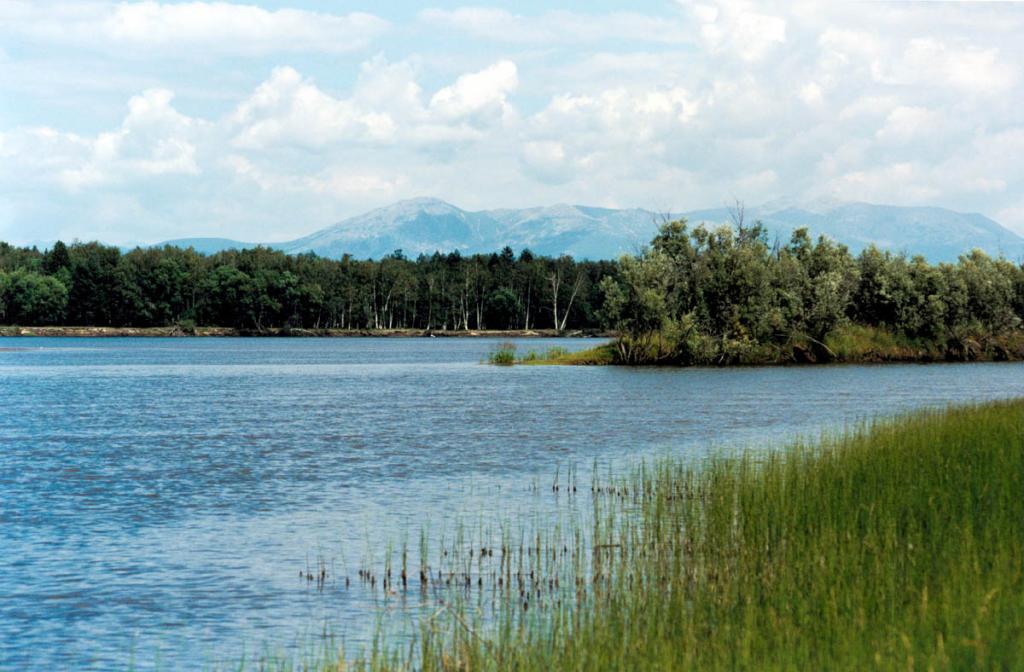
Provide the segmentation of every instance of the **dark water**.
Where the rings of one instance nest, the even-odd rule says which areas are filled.
[[[1010,364],[686,370],[553,367],[496,368],[479,364],[494,342],[471,339],[0,339],[0,669],[187,668],[239,660],[241,654],[306,646],[326,629],[362,642],[378,617],[408,607],[337,583],[388,541],[416,546],[420,528],[479,523],[485,516],[543,515],[553,504],[533,487],[570,465],[625,463],[657,453],[693,454],[778,441],[874,415],[936,404],[1024,395],[1024,365]],[[298,571],[319,557],[330,563],[332,583],[320,592],[297,578]],[[544,348],[551,342],[528,341],[521,348]],[[574,348],[589,347],[590,341],[559,341]]]

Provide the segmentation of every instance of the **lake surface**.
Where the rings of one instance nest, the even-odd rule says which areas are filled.
[[[495,341],[476,339],[0,339],[0,669],[192,668],[238,661],[245,653],[300,650],[328,630],[356,647],[370,635],[377,618],[416,612],[418,604],[380,598],[345,581],[367,557],[377,562],[386,543],[417,545],[421,528],[443,529],[518,516],[539,519],[565,507],[549,492],[552,476],[575,466],[582,474],[664,453],[695,457],[744,446],[762,447],[877,415],[954,402],[1024,396],[1024,364],[899,365],[685,370],[564,367],[494,367],[480,364]],[[321,559],[330,567],[330,580],[321,590],[298,577],[299,571]],[[558,345],[578,349],[594,345],[587,340],[519,341],[521,350]]]

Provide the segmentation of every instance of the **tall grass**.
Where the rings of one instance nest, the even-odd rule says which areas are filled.
[[[461,627],[440,635],[425,632],[423,669],[828,669],[985,669],[1024,664],[1024,404],[1018,402],[933,412],[864,427],[814,446],[798,445],[783,453],[714,461],[699,469],[668,461],[631,476],[600,497],[616,497],[634,516],[607,517],[602,550],[594,550],[589,583],[594,595],[584,606],[571,603],[525,626],[505,616],[486,640]]]
[[[488,358],[490,363],[504,365],[518,364],[535,365],[604,365],[614,363],[615,353],[611,344],[605,344],[582,351],[572,351],[560,346],[553,346],[542,351],[530,350],[524,354],[516,357],[514,344],[507,344],[513,347],[497,347],[491,351]]]
[[[866,424],[818,442],[693,465],[669,458],[579,491],[593,502],[589,529],[539,529],[517,540],[504,536],[489,555],[480,551],[465,564],[466,585],[438,599],[443,612],[425,622],[413,646],[354,665],[361,668],[394,669],[410,666],[423,670],[782,669],[1020,669],[1024,660],[1024,401],[930,411]]]
[[[490,352],[488,356],[489,363],[496,365],[502,365],[509,366],[515,363],[516,359],[516,351],[517,347],[515,343],[509,342],[502,342],[495,345]]]

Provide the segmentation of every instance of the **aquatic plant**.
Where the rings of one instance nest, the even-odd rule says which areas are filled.
[[[509,342],[501,342],[494,346],[489,354],[489,363],[497,365],[511,365],[515,363],[516,344]]]
[[[814,445],[798,444],[785,451],[714,460],[699,467],[668,460],[640,469],[614,483],[594,487],[594,501],[613,500],[597,521],[586,581],[592,596],[579,603],[564,601],[537,619],[516,620],[506,611],[486,638],[472,636],[462,627],[423,632],[423,669],[840,669],[888,668],[975,669],[1007,667],[1024,658],[1024,559],[1020,552],[1024,539],[1024,402],[927,412],[862,426]]]
[[[283,669],[564,670],[621,669],[1010,669],[1024,658],[1024,497],[1024,400],[931,411],[865,423],[813,443],[799,442],[782,451],[754,451],[697,464],[669,458],[637,465],[628,473],[593,479],[590,488],[578,488],[574,472],[551,483],[551,497],[589,498],[593,513],[585,522],[572,518],[552,527],[477,529],[476,537],[461,529],[441,542],[437,563],[424,572],[438,611],[422,621],[418,637],[404,645],[381,638],[363,660],[345,661],[339,658]]]
[[[575,352],[560,346],[552,346],[543,351],[531,350],[517,358],[513,356],[510,361],[496,362],[491,358],[491,363],[537,365],[592,365],[616,363],[612,344],[606,344],[590,349]]]

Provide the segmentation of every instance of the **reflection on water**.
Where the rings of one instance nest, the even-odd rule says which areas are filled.
[[[495,367],[480,365],[494,341],[466,339],[0,339],[0,667],[109,667],[113,665],[184,667],[239,658],[244,649],[283,648],[328,629],[358,643],[378,610],[401,612],[404,601],[380,599],[342,581],[390,541],[416,547],[420,528],[448,529],[457,522],[477,527],[497,518],[541,518],[566,513],[545,486],[558,468],[626,463],[661,452],[696,456],[741,445],[762,445],[873,416],[927,405],[1024,395],[1024,365],[1010,364],[681,370],[565,367]],[[320,558],[329,564],[331,580],[321,592],[298,577],[298,571]],[[545,348],[553,341],[523,341],[520,349]],[[591,346],[589,341],[557,341],[574,349]]]

